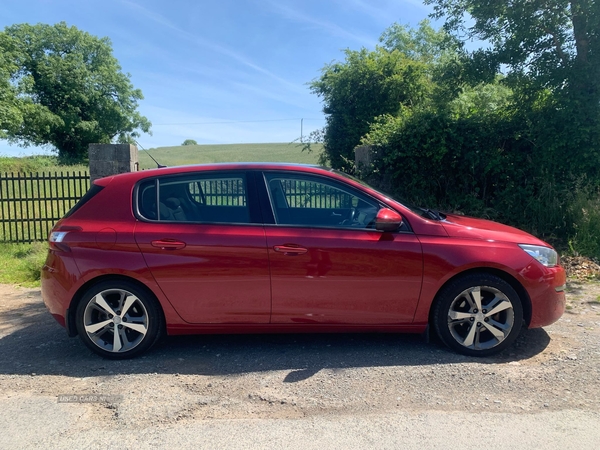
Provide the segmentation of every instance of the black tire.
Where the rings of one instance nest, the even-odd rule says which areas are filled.
[[[91,287],[82,297],[77,307],[75,319],[76,327],[80,338],[87,347],[102,357],[110,359],[124,359],[136,356],[147,350],[162,336],[164,320],[162,311],[157,301],[151,293],[133,283],[122,280],[106,280]]]
[[[452,281],[441,290],[437,297],[432,316],[433,325],[440,339],[448,346],[459,353],[471,356],[488,356],[499,353],[511,345],[519,335],[523,322],[523,309],[521,301],[517,293],[511,285],[502,279],[492,274],[470,274]]]

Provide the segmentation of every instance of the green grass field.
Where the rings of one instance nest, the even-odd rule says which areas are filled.
[[[84,172],[89,171],[87,164],[67,165],[59,164],[57,157],[53,156],[39,155],[34,156],[14,157],[0,156],[0,173],[37,173]]]
[[[286,162],[310,164],[317,164],[322,148],[321,144],[311,144],[314,150],[310,153],[302,150],[301,144],[287,143],[266,143],[264,144],[236,144],[214,145],[199,145],[164,147],[151,148],[147,151],[161,164],[169,166],[177,166],[181,165],[226,162]],[[32,173],[76,172],[89,170],[88,166],[83,164],[73,165],[61,165],[55,156],[39,156],[11,157],[0,156],[0,173]],[[140,148],[139,153],[140,168],[145,169],[157,167],[148,154],[148,153]]]
[[[153,148],[147,150],[161,165],[174,166],[193,164],[228,162],[289,162],[309,164],[317,164],[322,148],[320,145],[312,145],[315,149],[310,153],[301,151],[301,144],[273,143],[264,144],[237,144],[215,145],[197,145]],[[155,164],[145,151],[139,149],[139,160],[141,169],[156,168]]]

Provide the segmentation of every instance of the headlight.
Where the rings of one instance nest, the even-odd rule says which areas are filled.
[[[557,265],[558,261],[558,256],[556,251],[550,248],[542,246],[533,245],[519,244],[519,248],[520,247],[531,256],[537,260],[543,265],[547,267],[552,267]]]

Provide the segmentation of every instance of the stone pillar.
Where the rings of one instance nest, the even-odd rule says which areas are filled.
[[[88,148],[90,175],[91,182],[99,178],[122,173],[137,171],[139,167],[138,158],[138,150],[136,146],[131,144],[90,144]]]

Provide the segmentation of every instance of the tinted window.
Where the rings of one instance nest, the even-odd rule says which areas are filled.
[[[269,194],[277,224],[302,226],[372,228],[374,219],[380,206],[375,201],[347,186],[325,178],[291,174],[275,173],[268,173],[266,178]]]
[[[138,189],[138,211],[141,216],[151,220],[185,222],[216,223],[250,223],[250,218],[247,195],[246,180],[244,174],[216,174],[212,173],[181,177],[167,177],[149,181],[141,184]]]

